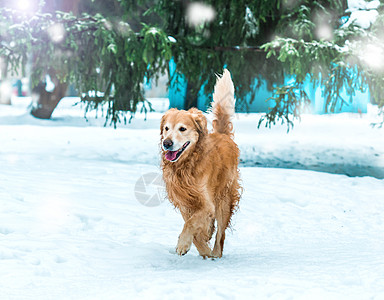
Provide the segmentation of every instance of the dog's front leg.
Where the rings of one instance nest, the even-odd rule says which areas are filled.
[[[191,217],[185,222],[183,229],[179,237],[178,243],[176,249],[177,255],[185,255],[189,251],[194,238],[207,241],[209,238],[209,228],[211,227],[212,221],[214,217],[214,207],[210,207],[206,206],[193,213]],[[208,256],[210,253],[209,247],[207,246],[204,252],[208,253],[201,253],[201,246],[199,250],[200,255],[204,256]]]

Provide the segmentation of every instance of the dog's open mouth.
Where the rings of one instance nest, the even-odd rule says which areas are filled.
[[[165,158],[170,161],[175,162],[180,156],[183,152],[188,146],[190,143],[189,141],[185,143],[179,150],[173,151],[168,150],[165,154]]]

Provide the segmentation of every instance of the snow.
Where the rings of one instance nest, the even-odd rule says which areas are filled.
[[[367,29],[374,23],[379,14],[376,10],[366,10],[368,11],[363,10],[359,10],[357,11],[353,11],[348,21],[342,26],[347,27],[352,23],[362,28]]]
[[[202,260],[194,247],[186,256],[179,257],[173,252],[184,221],[166,200],[156,207],[143,206],[135,197],[135,185],[141,176],[150,172],[159,173],[158,145],[160,113],[150,113],[146,122],[141,114],[130,124],[115,129],[103,126],[104,118],[83,120],[81,107],[72,107],[73,99],[63,101],[51,120],[37,120],[28,115],[25,102],[18,99],[13,106],[0,106],[0,275],[0,299],[256,299],[384,299],[384,263],[382,256],[384,249],[384,180],[369,176],[357,177],[298,169],[335,168],[344,174],[346,164],[356,171],[382,170],[384,166],[384,130],[370,127],[375,118],[375,111],[362,116],[350,114],[314,116],[306,114],[288,135],[284,126],[256,130],[258,114],[238,115],[235,119],[236,139],[242,152],[241,174],[245,190],[231,230],[227,234],[223,259]],[[297,169],[265,168],[267,162],[272,166],[287,167]],[[164,107],[159,101],[156,107]]]
[[[361,0],[347,0],[348,6],[348,11],[352,11],[351,12],[359,10],[376,9],[380,6],[380,1],[378,0],[369,1]]]
[[[357,47],[360,49],[355,52],[357,52],[359,57],[363,63],[364,64],[370,68],[376,71],[380,71],[384,69],[384,50],[382,46],[383,45],[371,43],[373,44],[368,43],[363,46]]]
[[[350,19],[342,26],[347,27],[353,23],[356,25],[365,29],[368,29],[375,21],[379,14],[376,9],[380,6],[380,1],[376,0],[372,1],[358,0],[348,0],[348,7],[347,12],[351,12]]]

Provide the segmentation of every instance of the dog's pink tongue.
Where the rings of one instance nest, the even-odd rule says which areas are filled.
[[[165,155],[165,158],[170,161],[172,161],[176,159],[177,153],[179,151],[167,151]]]

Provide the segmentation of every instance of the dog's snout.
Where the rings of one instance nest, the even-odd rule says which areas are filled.
[[[172,140],[168,139],[167,139],[163,141],[163,145],[165,149],[168,149],[172,147],[173,145],[173,144]]]

